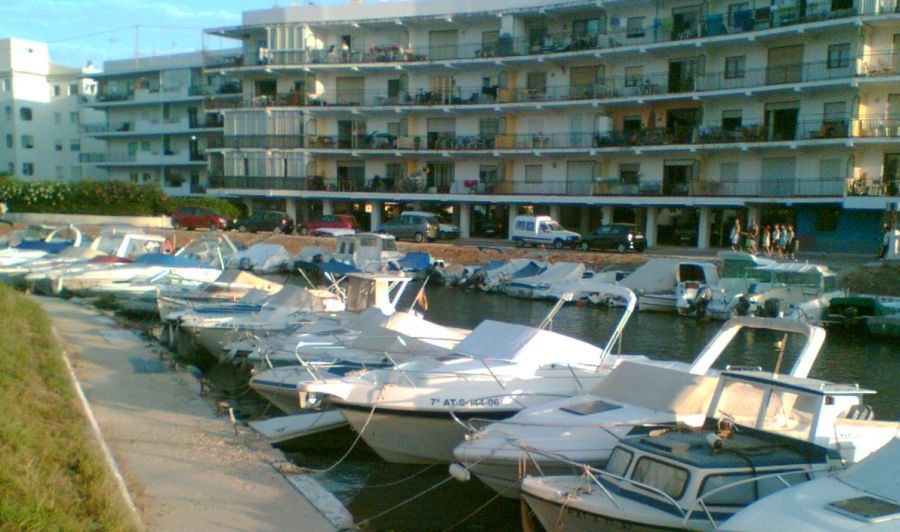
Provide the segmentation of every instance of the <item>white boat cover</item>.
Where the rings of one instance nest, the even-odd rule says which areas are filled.
[[[577,339],[553,332],[526,326],[489,320],[485,320],[474,329],[456,348],[456,352],[478,359],[497,359],[523,364],[542,365],[554,363],[567,363],[593,365],[600,364],[602,349]]]
[[[707,411],[718,382],[718,377],[691,374],[682,370],[672,369],[653,365],[623,361],[607,377],[601,381],[591,390],[591,394],[615,401],[658,411],[669,412],[682,416],[704,415]]]
[[[225,270],[211,285],[217,287],[228,286],[238,288],[254,288],[272,293],[279,291],[284,286],[274,281],[257,276],[249,272],[241,270]]]
[[[265,272],[276,271],[282,265],[293,259],[292,257],[283,246],[276,244],[258,243],[245,250],[237,252],[229,257],[226,264],[226,268],[240,268],[247,269],[247,262],[254,271],[261,271]]]
[[[900,478],[897,474],[897,469],[900,462],[900,436],[894,438],[876,452],[857,464],[852,465],[844,472],[838,475],[844,482],[870,494],[876,495],[891,500],[900,500]]]
[[[649,261],[620,281],[619,284],[629,288],[636,293],[642,292],[654,292],[672,289],[676,284],[676,274],[680,261],[671,259],[650,259]]]
[[[549,285],[580,280],[585,270],[585,266],[581,263],[562,262],[551,264],[542,274],[534,276],[515,279],[513,282],[519,285]]]
[[[384,327],[400,334],[411,337],[436,341],[450,341],[455,344],[462,340],[469,335],[471,331],[443,326],[426,320],[420,316],[406,312],[396,312],[387,318]]]
[[[271,307],[284,307],[307,311],[319,312],[328,310],[324,300],[337,298],[332,293],[322,290],[311,290],[295,285],[285,285],[283,288],[266,301],[265,305]]]

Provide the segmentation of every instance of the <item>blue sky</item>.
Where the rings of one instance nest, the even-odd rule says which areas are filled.
[[[186,52],[201,49],[204,40],[207,48],[228,47],[230,41],[203,35],[201,29],[241,24],[241,12],[271,8],[274,4],[289,5],[292,0],[4,0],[0,0],[0,38],[13,37],[49,42],[51,59],[58,64],[74,67],[82,67],[91,59],[99,67],[105,60],[132,58],[135,52],[135,25],[139,25],[140,51],[141,56]]]

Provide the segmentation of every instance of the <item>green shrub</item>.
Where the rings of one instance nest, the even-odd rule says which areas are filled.
[[[11,212],[114,215],[146,216],[169,214],[177,207],[186,205],[207,207],[227,216],[236,217],[241,215],[241,209],[227,200],[208,197],[184,198],[168,198],[157,184],[142,184],[113,180],[85,180],[69,183],[50,181],[22,182],[0,175],[0,202],[6,202]]]

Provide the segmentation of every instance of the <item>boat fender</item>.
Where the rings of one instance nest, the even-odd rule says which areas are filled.
[[[461,482],[468,482],[471,478],[471,472],[463,465],[457,462],[452,462],[449,467],[449,473],[452,477]]]

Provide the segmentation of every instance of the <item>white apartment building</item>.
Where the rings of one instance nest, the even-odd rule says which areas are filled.
[[[207,150],[210,139],[222,135],[222,118],[218,108],[240,100],[240,82],[214,71],[204,73],[203,68],[233,62],[234,50],[190,53],[106,61],[103,72],[93,76],[97,83],[97,97],[83,106],[103,112],[104,118],[101,123],[82,127],[84,136],[102,141],[102,148],[84,156],[97,164],[109,178],[142,183],[158,183],[167,194],[181,196],[204,193],[209,183],[209,167]]]
[[[85,76],[94,71],[91,66],[81,69],[60,66],[51,61],[46,43],[10,38],[0,40],[0,148],[0,170],[22,180],[74,180],[91,177],[99,177],[98,169],[89,161],[82,161],[81,153],[95,148],[90,139],[82,139],[78,127],[98,119],[97,113],[79,108],[79,102],[92,99],[97,85]]]
[[[212,194],[243,197],[250,203],[269,203],[306,217],[315,212],[350,211],[376,228],[386,216],[410,206],[449,213],[466,236],[484,216],[512,219],[518,212],[549,212],[573,228],[586,232],[602,222],[625,221],[643,224],[650,244],[670,242],[676,229],[695,228],[697,247],[723,245],[733,219],[795,224],[804,250],[875,251],[885,208],[900,198],[900,9],[896,0],[636,0],[498,0],[490,3],[459,0],[426,1],[301,5],[246,12],[240,27],[209,29],[208,33],[242,40],[242,54],[232,64],[205,71],[240,78],[243,88],[241,106],[224,110],[224,137],[214,150],[221,155],[223,177]]]

